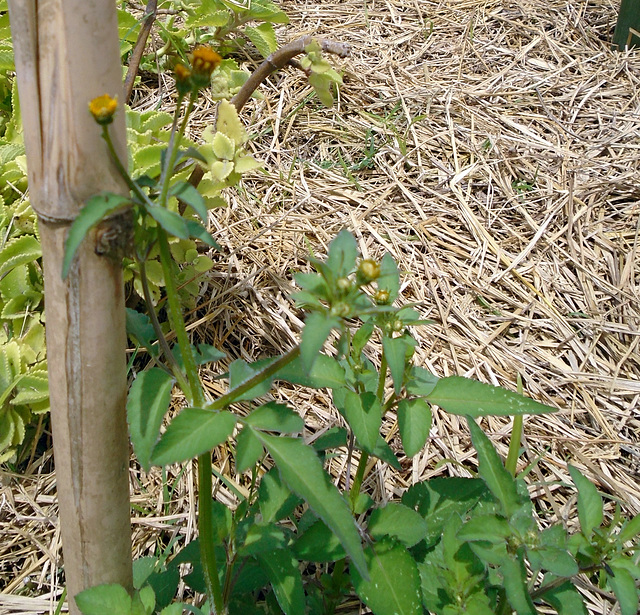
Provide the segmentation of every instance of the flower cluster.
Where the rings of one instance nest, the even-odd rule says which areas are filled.
[[[183,95],[191,91],[196,91],[201,88],[206,86],[210,83],[211,75],[215,69],[219,66],[223,58],[208,45],[200,45],[194,49],[191,54],[191,67],[189,68],[182,64],[177,64],[174,69],[177,89]]]

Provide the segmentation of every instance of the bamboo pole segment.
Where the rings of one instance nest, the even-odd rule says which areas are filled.
[[[89,586],[106,583],[119,583],[132,590],[128,466],[128,443],[125,412],[126,384],[124,301],[120,261],[96,254],[96,231],[84,240],[66,281],[61,278],[64,242],[70,226],[86,198],[104,190],[127,194],[127,188],[116,172],[100,135],[100,129],[88,112],[88,101],[107,92],[123,100],[115,2],[111,0],[9,0],[18,84],[27,153],[31,204],[37,215],[42,244],[45,279],[47,344],[55,463],[66,579],[71,613],[80,614],[72,597]],[[110,130],[117,150],[126,161],[126,138],[123,108],[119,109]],[[109,235],[120,233],[119,219],[110,223]]]

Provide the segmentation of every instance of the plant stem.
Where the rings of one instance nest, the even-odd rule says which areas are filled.
[[[212,473],[211,452],[198,456],[199,502],[198,527],[200,539],[201,556],[209,601],[213,606],[212,615],[223,615],[226,611],[217,570],[212,523]],[[184,392],[189,403],[196,407],[204,407],[205,399],[196,364],[186,330],[172,268],[172,261],[167,233],[159,226],[158,231],[158,241],[169,310],[169,318],[180,348],[188,380]]]
[[[153,304],[148,282],[146,271],[146,263],[142,260],[138,262],[140,270],[140,279],[144,297],[154,331],[174,377],[175,377],[180,387],[183,391],[187,391],[189,387],[184,375],[173,354],[170,348],[162,330]]]
[[[366,469],[369,458],[369,454],[362,450],[360,458],[349,497],[351,501],[352,509],[355,507],[356,500],[360,492]]]

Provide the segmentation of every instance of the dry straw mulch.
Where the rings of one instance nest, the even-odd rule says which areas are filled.
[[[575,525],[575,497],[565,464],[574,463],[606,494],[609,513],[618,501],[628,515],[640,512],[639,467],[640,327],[639,206],[640,188],[640,51],[614,52],[608,47],[619,3],[612,0],[413,0],[348,0],[344,2],[284,2],[293,24],[281,30],[282,40],[314,33],[351,43],[351,58],[340,62],[345,82],[334,109],[321,108],[302,75],[290,70],[274,76],[262,90],[266,99],[250,103],[244,115],[256,137],[253,145],[267,172],[250,177],[212,221],[216,237],[226,249],[203,288],[202,305],[190,322],[197,335],[226,349],[232,358],[254,359],[292,346],[300,332],[300,315],[288,300],[293,272],[307,267],[308,245],[321,256],[341,228],[352,229],[365,256],[378,257],[389,250],[403,271],[402,300],[420,303],[421,314],[435,323],[415,329],[418,362],[438,375],[461,374],[514,389],[518,373],[528,395],[559,408],[558,414],[526,418],[522,468],[534,461],[529,488],[543,517]],[[54,482],[48,452],[22,476],[3,474],[0,509],[0,613],[53,613],[61,589],[60,550]],[[170,500],[164,499],[160,474],[143,475],[132,462],[134,553],[145,556],[174,535],[193,538],[195,480],[190,467],[169,471]],[[428,446],[412,460],[405,459],[400,476],[374,464],[366,486],[384,499],[395,497],[416,481],[444,474],[465,475],[476,466],[466,426],[455,417],[436,411]],[[300,409],[313,437],[340,421],[324,394],[283,388],[275,394]],[[216,459],[216,468],[228,478],[216,496],[227,504],[236,501],[231,486],[243,493],[245,478],[236,475],[230,455],[223,451]],[[491,417],[481,422],[502,454],[506,454],[512,422]],[[213,118],[213,105],[204,100],[192,128],[196,133]],[[590,613],[611,612],[603,593],[590,592]],[[338,484],[346,478],[344,457],[335,458],[331,469]],[[399,444],[393,416],[383,426],[391,445]],[[139,107],[156,104],[153,92],[138,91]],[[211,378],[209,386],[214,394],[222,385]]]

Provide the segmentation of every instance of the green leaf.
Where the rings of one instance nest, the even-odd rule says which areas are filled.
[[[152,368],[140,373],[131,385],[127,399],[127,417],[132,444],[140,465],[148,472],[151,466],[151,454],[158,438],[163,419],[169,407],[174,380],[169,374],[158,368]]]
[[[383,437],[379,433],[376,444],[371,454],[397,470],[401,470],[402,467],[392,449]]]
[[[625,523],[622,527],[618,536],[618,540],[621,544],[631,540],[637,537],[640,533],[640,515],[638,515],[633,518],[625,522]]]
[[[526,570],[521,557],[517,555],[512,558],[510,557],[500,566],[499,571],[503,577],[505,591],[509,602],[518,615],[537,615],[537,612],[529,594],[527,583]]]
[[[24,374],[20,379],[15,396],[11,399],[9,403],[14,406],[32,404],[44,401],[49,398],[49,382],[47,372],[33,372]]]
[[[258,558],[271,583],[278,602],[285,615],[299,615],[305,612],[305,599],[300,571],[296,560],[289,549],[281,549],[266,553],[258,554]]]
[[[260,372],[260,369],[251,365],[240,359],[232,362],[229,366],[229,393],[240,386]],[[234,402],[246,400],[252,400],[267,394],[271,387],[271,376],[264,380],[247,391],[233,398]]]
[[[278,46],[275,32],[273,26],[269,23],[263,23],[256,27],[252,27],[248,26],[244,28],[244,33],[255,46],[261,55],[266,58],[277,49]]]
[[[334,562],[347,556],[338,538],[322,520],[318,520],[300,536],[293,547],[295,555],[302,560],[317,562]]]
[[[169,192],[169,196],[173,196],[179,199],[191,207],[206,225],[208,216],[208,210],[200,193],[192,184],[186,181],[180,181],[171,186]]]
[[[412,457],[420,451],[425,445],[431,427],[432,415],[430,407],[428,403],[421,399],[404,399],[399,402],[397,409],[398,426],[404,450],[407,457]]]
[[[161,206],[155,205],[145,207],[146,210],[169,235],[182,239],[189,239],[191,234],[189,228],[186,223],[185,219],[178,214]]]
[[[470,429],[472,441],[477,452],[479,465],[479,473],[495,497],[500,501],[508,518],[519,508],[520,503],[514,479],[505,468],[495,449],[485,434],[470,416],[466,418]]]
[[[458,531],[457,536],[460,540],[469,541],[483,541],[497,543],[502,543],[513,534],[513,532],[507,520],[496,515],[474,515]]]
[[[194,356],[197,364],[202,365],[219,361],[227,357],[226,353],[211,345],[207,344],[198,344]]]
[[[40,257],[42,253],[40,244],[37,238],[33,235],[26,234],[9,240],[4,246],[0,252],[0,278],[5,276],[10,270],[20,265],[29,263]]]
[[[117,584],[106,584],[93,587],[83,591],[75,596],[75,602],[84,615],[105,615],[107,612],[110,615],[131,615],[132,601],[125,588]]]
[[[354,268],[359,252],[356,241],[351,233],[346,230],[342,230],[334,239],[330,244],[326,264],[331,271],[336,279],[348,276]]]
[[[326,313],[316,312],[308,314],[305,320],[305,325],[301,336],[300,355],[303,369],[307,370],[311,370],[316,359],[326,340],[333,329],[340,327],[341,322],[338,318],[333,317]]]
[[[558,615],[589,615],[581,595],[571,581],[567,581],[561,585],[553,588],[544,592],[542,599],[550,605],[557,611]]]
[[[151,615],[154,611],[156,601],[155,600],[155,596],[153,588],[147,585],[134,593],[132,601],[132,615]]]
[[[69,234],[65,242],[65,252],[63,262],[62,275],[63,279],[67,277],[73,259],[82,241],[90,230],[102,220],[106,217],[129,205],[131,201],[126,197],[111,193],[104,192],[89,198],[75,219],[70,229]]]
[[[282,481],[279,473],[273,468],[262,477],[258,492],[258,503],[263,520],[269,522],[274,522],[289,516],[301,501]]]
[[[156,339],[155,331],[148,315],[139,312],[130,308],[125,308],[126,314],[126,330],[128,335],[134,337],[143,346],[144,346],[151,356],[157,357],[159,353],[158,346],[153,343]]]
[[[383,290],[389,292],[389,299],[388,303],[391,304],[397,299],[400,285],[400,280],[397,265],[393,257],[389,253],[385,253],[380,263],[380,274],[376,282],[379,290]]]
[[[411,375],[406,384],[406,389],[409,394],[420,396],[426,396],[430,395],[440,379],[427,370],[421,367],[415,366],[410,371]]]
[[[612,564],[611,569],[614,574],[607,574],[607,583],[614,593],[619,602],[621,615],[637,615],[639,603],[638,591],[633,578],[627,570]]]
[[[578,574],[579,570],[578,565],[572,556],[565,549],[554,547],[539,547],[526,550],[531,567],[541,570],[547,571],[561,577],[570,577]]]
[[[185,221],[190,237],[197,239],[210,246],[220,251],[222,250],[221,246],[215,241],[211,235],[201,224],[194,220],[185,220]]]
[[[311,388],[337,388],[345,385],[345,370],[336,359],[324,354],[318,354],[311,368],[307,370],[303,369],[302,359],[298,357],[275,374],[272,379],[285,381],[293,384],[297,384]]]
[[[603,522],[603,501],[594,484],[583,475],[573,465],[567,465],[572,479],[578,490],[578,515],[582,533],[588,538],[592,537],[594,529],[598,528]]]
[[[241,473],[251,468],[256,464],[262,455],[264,450],[262,445],[251,428],[247,426],[242,429],[236,438],[236,457],[235,455],[236,471]]]
[[[377,615],[423,615],[419,572],[415,561],[406,549],[400,545],[390,546],[383,542],[367,548],[365,552],[370,579],[364,580],[357,569],[350,572],[355,591],[364,603]]]
[[[282,479],[292,491],[305,500],[316,515],[328,525],[338,537],[361,575],[367,576],[367,570],[359,534],[346,502],[337,489],[331,482],[314,450],[299,439],[286,437],[279,437],[257,432],[258,437],[276,463]]]
[[[382,418],[382,409],[379,401],[374,393],[366,392],[359,394],[347,389],[343,402],[344,406],[343,410],[349,424],[360,445],[368,453],[372,453],[378,441]]]
[[[226,440],[232,432],[236,422],[236,416],[227,411],[216,412],[200,408],[194,408],[188,407],[183,410],[170,424],[153,451],[151,460],[154,465],[164,465],[185,461],[211,450]]]
[[[386,506],[373,510],[368,525],[368,530],[373,538],[378,539],[388,536],[395,538],[407,547],[412,547],[423,539],[427,532],[427,525],[423,517],[413,509],[396,502],[390,502]]]
[[[272,401],[261,406],[245,417],[244,422],[255,429],[285,433],[294,433],[302,431],[304,427],[304,422],[300,416],[291,409],[285,405]]]
[[[382,341],[384,356],[389,366],[396,395],[400,394],[402,388],[405,366],[407,343],[403,336],[394,338],[385,336]]]
[[[441,407],[449,413],[477,417],[489,415],[505,416],[509,415],[540,414],[554,412],[555,409],[505,389],[458,376],[450,376],[439,380],[431,393],[426,396],[429,401]]]
[[[244,542],[239,548],[239,554],[242,556],[263,554],[267,552],[286,548],[288,540],[282,529],[273,523],[262,524],[260,523],[253,523],[248,530]]]

